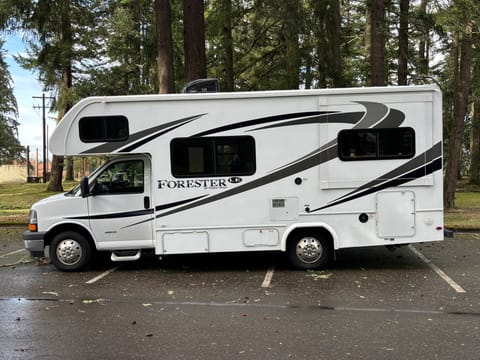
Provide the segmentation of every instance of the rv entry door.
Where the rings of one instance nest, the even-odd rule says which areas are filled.
[[[137,158],[119,159],[114,160],[97,176],[93,190],[93,196],[88,197],[89,219],[90,225],[100,248],[118,248],[124,246],[131,248],[136,246],[141,247],[148,247],[153,245],[153,211],[151,197],[151,183],[150,159],[146,157]]]

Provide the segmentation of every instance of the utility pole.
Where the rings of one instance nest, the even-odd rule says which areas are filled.
[[[47,162],[46,131],[46,105],[45,103],[46,99],[52,100],[55,98],[45,96],[45,93],[42,93],[42,97],[36,96],[31,97],[34,99],[42,99],[42,106],[34,105],[33,108],[36,109],[42,109],[42,120],[43,140],[43,183],[47,183]]]
[[[30,148],[27,144],[26,151],[27,168],[27,182],[31,181],[30,180],[30,173],[29,169],[30,165]]]

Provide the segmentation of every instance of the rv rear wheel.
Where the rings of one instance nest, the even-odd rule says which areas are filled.
[[[317,233],[303,232],[301,233],[293,234],[288,244],[287,253],[290,262],[295,268],[305,270],[323,268],[327,266],[331,259],[332,254],[331,245],[327,238]]]
[[[82,234],[71,231],[63,232],[55,236],[50,245],[50,259],[57,269],[64,271],[78,271],[83,269],[88,263],[90,259],[91,253],[90,245],[87,239]]]

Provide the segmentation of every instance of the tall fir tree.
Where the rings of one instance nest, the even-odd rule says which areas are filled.
[[[18,139],[18,109],[16,100],[13,92],[12,81],[5,58],[5,52],[3,49],[4,42],[0,37],[0,165],[21,159],[23,148]]]

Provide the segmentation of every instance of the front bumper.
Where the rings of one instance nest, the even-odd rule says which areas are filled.
[[[46,233],[44,232],[35,232],[25,231],[22,236],[24,241],[25,247],[30,253],[31,257],[44,257],[44,240]]]

